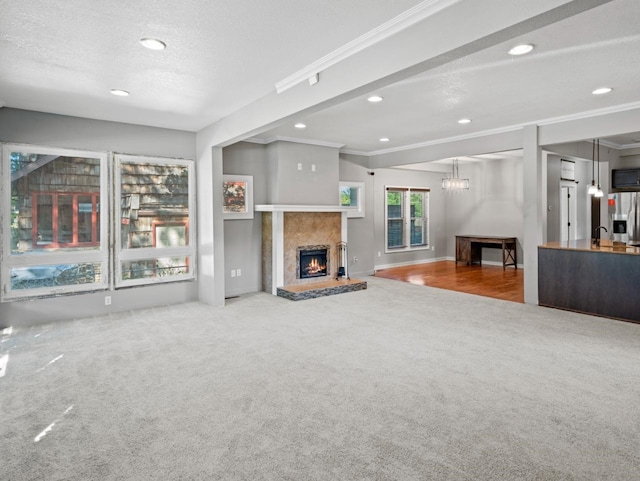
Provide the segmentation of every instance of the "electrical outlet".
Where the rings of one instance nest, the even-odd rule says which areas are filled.
[[[105,296],[104,301],[105,305],[108,306],[112,304],[112,300],[111,296]]]
[[[379,250],[377,253],[378,258],[379,257],[381,257],[381,253]]]
[[[234,278],[236,277],[236,270],[234,269],[232,270],[231,271],[231,277]]]
[[[297,166],[298,170],[301,171],[302,169],[302,163],[298,163]]]
[[[353,262],[356,263],[358,262],[358,257],[356,256],[353,257]]]
[[[314,164],[311,165],[311,170],[312,172],[316,172],[316,165]]]
[[[237,277],[241,277],[241,269],[237,269],[236,272]]]

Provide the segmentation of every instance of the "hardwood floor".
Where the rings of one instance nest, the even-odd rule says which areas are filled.
[[[431,263],[391,268],[376,271],[375,276],[407,282],[414,284],[452,290],[521,303],[524,303],[524,274],[522,269],[504,268],[498,266],[478,265],[468,266],[457,264],[453,261],[440,261]]]

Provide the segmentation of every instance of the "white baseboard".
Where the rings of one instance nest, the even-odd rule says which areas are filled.
[[[446,257],[440,257],[436,258],[426,259],[420,260],[416,260],[398,263],[378,265],[374,265],[374,270],[388,269],[389,268],[407,266],[412,265],[425,264],[447,260],[455,260],[452,258],[450,259]]]
[[[426,259],[417,261],[413,261],[398,263],[381,265],[377,265],[373,268],[376,270],[380,270],[396,267],[400,267],[412,265],[424,264],[442,261],[455,261],[455,257],[446,256],[448,257],[441,257],[430,259]],[[503,263],[494,261],[487,261],[483,260],[482,263],[484,265],[497,266],[501,267]],[[523,269],[523,264],[517,264],[518,269]]]
[[[368,271],[349,272],[349,277],[352,278],[357,278],[362,277],[371,276],[375,274],[375,270],[370,270]]]
[[[255,286],[252,288],[248,287],[244,288],[236,289],[229,290],[225,292],[225,298],[227,298],[236,297],[244,294],[248,294],[262,291],[262,287],[260,284],[259,286]]]

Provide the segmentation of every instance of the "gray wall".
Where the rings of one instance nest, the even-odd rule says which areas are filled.
[[[229,297],[262,290],[261,281],[261,231],[262,213],[254,212],[254,219],[224,220],[224,227],[225,296]],[[268,171],[267,150],[263,145],[241,142],[223,149],[223,174],[249,175],[253,176],[254,196],[254,204],[267,204],[267,194],[270,177]],[[241,270],[241,277],[231,277],[231,270]]]
[[[78,118],[6,108],[1,108],[0,113],[0,142],[21,143],[57,147],[155,156],[194,159],[196,154],[195,134],[189,132]],[[197,299],[197,282],[180,282],[162,285],[121,289],[109,292],[112,298],[112,305],[104,306],[104,292],[64,296],[46,299],[0,303],[0,326],[35,324],[103,314],[133,309],[184,302]]]
[[[337,149],[276,141],[266,146],[242,142],[224,149],[224,174],[254,175],[254,203],[275,203],[309,205],[336,205],[338,201],[338,181],[364,182],[365,186],[365,217],[348,219],[348,238],[349,272],[351,276],[371,275],[377,268],[393,265],[399,265],[434,259],[446,256],[445,198],[440,188],[442,174],[396,169],[375,169],[375,175],[368,175],[369,170],[357,163],[338,159]],[[384,198],[386,185],[422,187],[432,188],[430,200],[430,226],[431,242],[435,249],[409,252],[385,254],[384,223]],[[260,214],[256,214],[253,220],[225,220],[225,267],[226,295],[230,296],[261,290],[261,255],[260,241],[261,235]],[[241,268],[242,277],[230,278],[230,270]],[[297,171],[297,162],[303,163],[303,171]],[[317,169],[314,174],[309,167],[316,162]]]
[[[640,167],[640,154],[624,155],[624,150],[619,158],[611,164],[612,168],[613,169],[636,168]]]
[[[487,160],[459,165],[459,172],[461,177],[470,179],[470,187],[469,191],[446,193],[447,230],[447,256],[455,259],[455,235],[514,236],[518,238],[518,262],[522,264],[523,212],[522,158],[509,158],[497,160]],[[500,249],[483,249],[483,261],[498,263],[502,262]]]
[[[338,155],[338,149],[334,148],[287,142],[280,141],[269,144],[268,162],[272,179],[267,202],[271,204],[326,205],[336,205],[338,198],[338,180],[339,176]],[[302,170],[298,170],[298,164],[301,164]],[[311,169],[315,165],[315,172]]]
[[[375,261],[374,254],[375,250],[374,223],[375,212],[374,205],[374,176],[368,174],[369,170],[355,163],[341,159],[339,163],[339,169],[340,181],[351,182],[363,182],[365,187],[365,216],[361,218],[349,218],[347,230],[348,239],[349,275],[355,277],[373,274]]]
[[[400,169],[376,169],[373,183],[374,237],[373,244],[375,269],[379,269],[396,265],[404,265],[442,258],[446,257],[446,244],[447,236],[445,222],[446,200],[441,188],[442,173],[438,173]],[[400,252],[385,253],[385,186],[423,187],[431,189],[429,205],[429,224],[430,246],[436,250],[419,250]]]

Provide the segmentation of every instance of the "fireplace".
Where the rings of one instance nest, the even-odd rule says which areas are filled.
[[[316,245],[312,246],[301,246],[297,248],[297,259],[298,273],[297,278],[302,279],[327,276],[329,272],[329,245]]]

